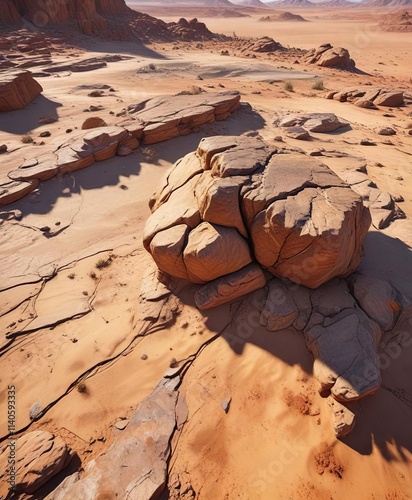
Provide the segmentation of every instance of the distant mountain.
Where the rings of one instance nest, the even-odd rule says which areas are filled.
[[[242,6],[253,7],[267,8],[267,4],[264,3],[260,0],[236,0],[234,3]]]
[[[364,5],[372,7],[412,7],[412,0],[371,0],[364,3],[362,4]]]
[[[267,6],[276,7],[310,7],[316,5],[315,3],[308,0],[282,0],[280,1],[272,1],[266,4]]]
[[[328,0],[320,2],[319,1],[318,5],[330,7],[339,7],[346,6],[355,5],[355,2],[353,2],[346,0]]]

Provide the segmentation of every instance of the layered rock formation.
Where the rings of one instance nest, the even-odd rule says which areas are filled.
[[[347,88],[340,91],[328,91],[325,96],[328,99],[333,99],[342,102],[350,102],[359,107],[377,109],[377,106],[392,107],[398,107],[404,105],[404,92],[401,90],[396,90],[387,88],[371,87],[364,87],[360,86],[358,87]]]
[[[22,71],[18,72],[11,72],[0,76],[0,112],[12,111],[24,108],[26,106],[43,91],[41,86],[33,77],[30,71]]]
[[[146,41],[179,39],[188,40],[199,40],[210,39],[216,36],[208,30],[204,24],[198,22],[196,18],[191,21],[182,20],[178,23],[167,23],[146,14],[139,13],[129,8],[123,0],[73,0],[69,1],[53,0],[0,0],[0,23],[12,24],[21,22],[24,17],[37,27],[42,28],[49,25],[55,25],[71,23],[75,22],[86,35],[98,35],[106,38],[118,40],[122,39]]]
[[[347,49],[340,47],[334,47],[330,44],[326,43],[315,49],[310,50],[304,57],[304,61],[310,64],[315,64],[324,67],[331,67],[340,69],[351,70],[355,69],[355,61],[349,57],[350,55]]]
[[[23,493],[32,494],[54,476],[67,466],[71,458],[71,451],[63,439],[50,433],[51,432],[37,430],[24,435],[14,441],[4,443],[0,449],[0,493],[3,498],[11,498],[7,495],[10,484],[7,482],[10,476],[9,470],[10,464],[9,460],[10,456],[14,456],[16,461],[14,470],[12,471],[15,478],[14,483],[14,491],[16,494]],[[14,449],[14,455],[11,454]]]
[[[326,166],[312,158],[286,150],[280,151],[272,150],[259,139],[242,137],[213,137],[202,140],[196,152],[191,153],[176,163],[150,202],[152,213],[145,226],[144,247],[151,253],[160,270],[167,274],[205,285],[197,294],[197,306],[207,309],[235,297],[246,280],[248,292],[252,281],[257,289],[264,283],[257,269],[247,267],[255,261],[275,276],[282,277],[310,288],[316,288],[335,276],[344,277],[354,271],[359,263],[363,241],[371,221],[369,212],[363,205],[361,198]]]
[[[152,144],[190,133],[207,123],[226,119],[239,107],[240,95],[236,92],[223,92],[219,93],[207,93],[199,95],[190,95],[164,96],[148,100],[128,107],[122,114],[124,118],[121,126],[99,127],[62,145],[56,153],[43,154],[36,158],[23,161],[21,167],[8,173],[10,181],[0,185],[0,206],[6,205],[21,198],[35,189],[40,181],[48,180],[59,173],[64,174],[88,167],[98,161],[106,160],[116,155],[123,156],[129,154],[141,144]]]

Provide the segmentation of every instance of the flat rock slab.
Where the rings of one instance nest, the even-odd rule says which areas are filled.
[[[236,92],[223,92],[209,94],[164,96],[148,100],[134,105],[130,105],[124,113],[132,116],[143,125],[143,139],[146,144],[151,144],[189,133],[195,128],[206,123],[225,118],[239,107],[240,95]]]
[[[10,181],[0,185],[0,206],[9,204],[21,198],[37,187],[39,181],[45,181],[59,174],[65,174],[89,167],[98,161],[103,161],[116,156],[127,156],[142,143],[149,144],[156,143],[191,133],[201,125],[228,118],[239,106],[240,96],[238,92],[220,92],[192,95],[162,96],[131,106],[122,114],[128,117],[122,121],[121,126],[97,126],[102,123],[94,121],[94,128],[77,137],[70,140],[60,146],[56,153],[45,154],[40,158],[31,159],[24,165],[8,174]],[[19,72],[16,77],[16,83],[10,75],[4,85],[4,94],[10,102],[14,99],[10,93],[11,83],[19,86],[18,94],[23,101],[30,92],[22,87],[36,84],[28,72]],[[2,103],[2,85],[0,81],[0,112]]]
[[[349,122],[338,117],[332,113],[308,113],[304,114],[301,113],[297,114],[290,114],[283,117],[278,126],[285,128],[301,127],[309,132],[322,133],[327,133],[332,132],[341,128],[345,128],[349,127]]]
[[[120,498],[141,499],[158,498],[166,485],[168,462],[170,451],[170,439],[175,429],[176,421],[175,410],[178,396],[177,387],[180,381],[179,376],[172,379],[162,379],[154,390],[141,404],[130,420],[127,426],[105,453],[89,464],[81,478],[74,476],[70,481],[63,483],[48,498],[52,499],[59,498],[67,500],[77,500],[81,498]]]

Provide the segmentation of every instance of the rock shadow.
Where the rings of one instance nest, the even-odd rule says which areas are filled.
[[[14,134],[25,134],[37,128],[45,125],[45,123],[39,123],[39,119],[46,117],[50,119],[50,122],[55,122],[59,120],[58,109],[62,104],[56,101],[52,101],[41,94],[24,108],[20,110],[13,111],[1,114],[0,119],[0,131],[8,132]]]

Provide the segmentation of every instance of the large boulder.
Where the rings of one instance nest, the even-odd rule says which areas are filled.
[[[152,210],[144,231],[144,244],[161,270],[173,276],[186,278],[195,283],[209,283],[224,276],[230,286],[243,280],[231,276],[254,261],[272,274],[313,289],[335,277],[345,277],[355,270],[360,260],[363,241],[371,221],[369,210],[364,207],[361,197],[325,165],[303,153],[273,150],[258,138],[242,137],[209,137],[201,141],[197,150],[176,163],[165,177],[163,184],[151,199],[150,206]],[[263,315],[264,324],[275,330],[299,319],[292,298],[288,306],[276,319],[268,312]],[[213,293],[225,286],[220,282],[214,284]]]
[[[305,61],[311,64],[315,64],[324,67],[329,67],[348,70],[352,70],[355,68],[355,64],[354,60],[350,58],[350,55],[347,49],[340,47],[334,47],[330,44],[326,43],[315,49],[310,50],[304,57]]]
[[[20,71],[7,73],[0,76],[0,112],[15,111],[25,107],[43,91],[41,86],[33,77],[30,71]]]

